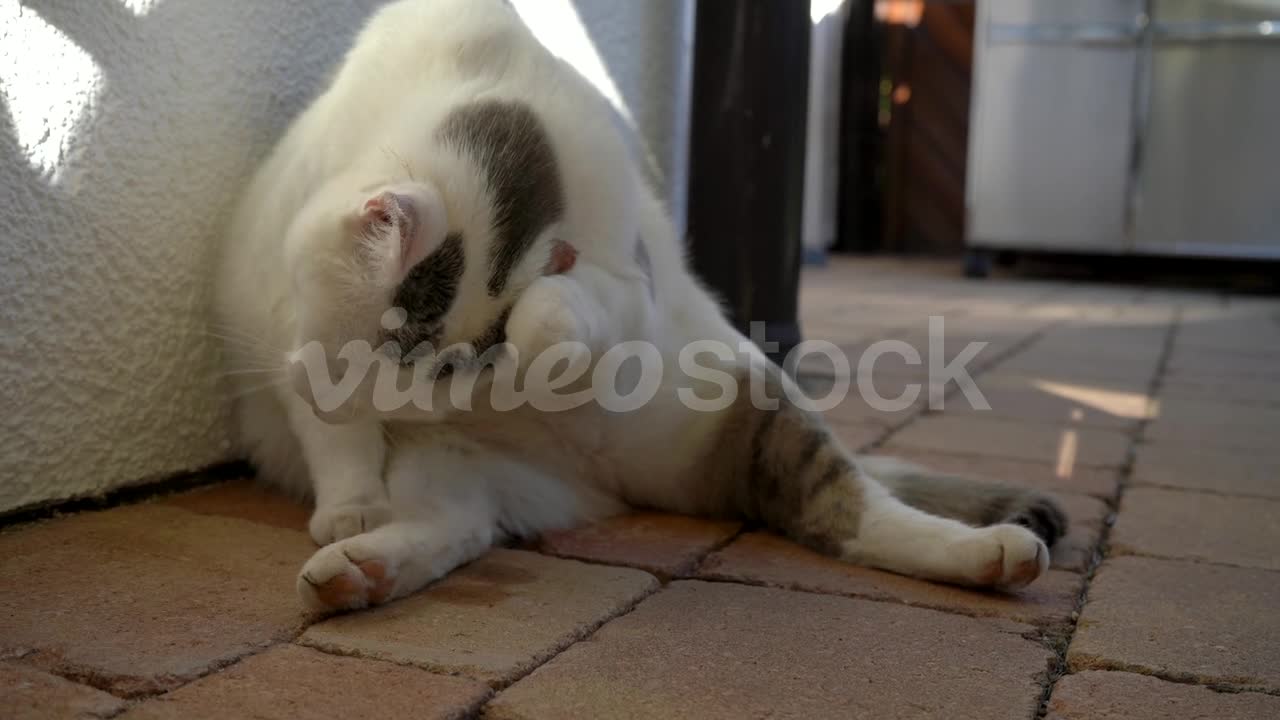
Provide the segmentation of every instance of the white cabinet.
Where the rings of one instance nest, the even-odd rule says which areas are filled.
[[[974,247],[1064,251],[1280,258],[1280,0],[979,0],[967,199],[969,244]]]

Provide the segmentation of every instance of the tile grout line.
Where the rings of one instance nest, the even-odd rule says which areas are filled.
[[[1149,481],[1140,481],[1129,486],[1135,489],[1155,490],[1186,495],[1201,495],[1225,499],[1234,499],[1268,503],[1280,503],[1280,497],[1262,495],[1245,492],[1233,492],[1225,491],[1214,488],[1201,488],[1170,485]]]
[[[1123,557],[1129,557],[1190,565],[1195,565],[1265,573],[1280,573],[1280,568],[1266,567],[1255,565],[1247,565],[1211,560],[1189,556],[1174,556],[1155,554],[1147,552],[1138,552],[1130,550],[1117,550],[1109,548],[1108,557],[1118,558]]]
[[[606,616],[580,636],[552,653],[509,681],[499,686],[489,683],[493,691],[475,710],[472,717],[483,717],[489,704],[502,693],[576,645],[590,640],[605,626],[633,612],[643,602],[663,591],[673,582],[698,579],[691,576],[707,557],[724,548],[741,536],[746,530],[744,525],[739,525],[738,529],[728,537],[710,545],[706,551],[672,574],[656,573],[649,569],[627,565],[617,565],[601,561],[554,554],[535,548],[532,552],[559,559],[566,559],[598,566],[630,569],[645,572],[654,577],[658,583],[653,589],[640,595],[617,612]]]
[[[1254,694],[1280,697],[1280,688],[1273,685],[1251,685],[1248,680],[1238,681],[1224,680],[1204,682],[1191,673],[1170,672],[1135,663],[1104,660],[1095,665],[1091,665],[1085,672],[1111,673],[1109,672],[1126,673],[1144,676],[1171,683],[1202,688],[1218,694],[1230,695],[1239,694]]]
[[[876,595],[854,592],[819,590],[796,585],[782,585],[763,580],[742,579],[707,575],[681,578],[686,581],[711,583],[725,585],[734,585],[828,597],[832,597],[932,611],[944,614],[978,620],[1005,621],[1024,625],[1035,631],[1034,638],[1025,634],[1019,636],[1027,640],[1052,649],[1052,639],[1049,635],[1055,631],[1054,623],[1025,619],[1021,619],[999,614],[983,614],[979,612],[972,612],[953,606],[945,606],[910,602],[887,595]]]
[[[1045,334],[1062,324],[1062,321],[1056,321],[1030,333],[1007,348],[987,362],[975,368],[974,377],[980,377],[1003,362],[1023,352],[1042,338]],[[886,430],[878,439],[858,448],[857,453],[873,452],[881,448],[894,436],[911,424],[923,417],[940,414],[926,406],[920,408],[902,420],[888,425]],[[944,392],[944,402],[947,397],[954,397],[960,390],[958,386]]]
[[[1119,472],[1113,499],[1108,503],[1112,509],[1111,521],[1102,525],[1090,565],[1086,571],[1073,619],[1055,656],[1033,720],[1041,720],[1047,715],[1049,702],[1058,681],[1069,672],[1067,655],[1087,602],[1090,588],[1098,570],[1109,555],[1109,541],[1111,532],[1120,511],[1120,503],[1129,485],[1136,457],[1136,452],[1148,425],[1153,421],[1149,413],[1130,431],[1131,438],[1125,463]],[[1155,401],[1163,381],[1182,321],[1182,307],[1178,306],[1169,322],[1160,356],[1148,388],[1148,406]]]

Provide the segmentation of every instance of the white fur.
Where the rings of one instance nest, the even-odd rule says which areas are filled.
[[[300,574],[299,593],[315,608],[356,607],[409,593],[479,554],[503,537],[533,534],[622,512],[630,502],[692,514],[712,511],[701,462],[717,439],[723,416],[688,410],[665,385],[652,402],[634,413],[611,414],[594,404],[550,415],[527,408],[509,412],[409,411],[393,420],[356,407],[345,424],[327,424],[297,392],[285,360],[311,339],[330,344],[375,337],[379,319],[390,303],[389,277],[403,277],[394,246],[362,253],[343,229],[368,198],[389,188],[438,192],[444,219],[431,215],[433,247],[442,222],[464,233],[469,257],[483,257],[491,217],[482,179],[464,160],[433,143],[431,129],[457,104],[480,98],[520,99],[538,112],[559,160],[568,207],[556,232],[579,250],[576,266],[566,275],[536,277],[545,258],[532,257],[521,269],[527,285],[508,322],[508,337],[525,358],[564,339],[585,343],[595,359],[619,341],[638,339],[657,343],[671,369],[681,347],[694,340],[717,340],[736,348],[744,340],[687,269],[681,245],[654,193],[642,182],[602,99],[579,77],[542,48],[509,8],[493,0],[401,0],[382,9],[364,29],[330,88],[298,119],[253,180],[228,235],[217,304],[237,388],[240,438],[263,475],[316,498],[311,534],[322,546]],[[859,537],[844,549],[849,560],[932,578],[983,585],[1018,585],[1043,572],[1045,549],[1030,532],[1010,526],[976,529],[909,509],[872,484]],[[495,306],[484,290],[482,263],[469,263],[448,327],[449,341],[474,338]],[[634,244],[638,236],[646,244],[652,278],[635,263]]]

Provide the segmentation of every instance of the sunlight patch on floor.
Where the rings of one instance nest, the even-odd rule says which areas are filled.
[[[1075,385],[1044,380],[1036,380],[1032,382],[1036,388],[1046,393],[1072,401],[1092,409],[1118,418],[1135,419],[1144,419],[1155,414],[1154,407],[1149,407],[1150,399],[1148,394],[1116,391],[1081,385]]]

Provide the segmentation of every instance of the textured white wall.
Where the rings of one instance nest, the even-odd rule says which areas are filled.
[[[209,268],[219,230],[243,180],[332,69],[363,19],[380,0],[20,0],[0,1],[0,375],[0,511],[109,490],[227,461],[227,404],[219,389],[216,344],[208,333]],[[577,0],[577,14],[634,123],[647,139],[659,177],[682,199],[687,108],[688,0],[636,3],[625,0]]]

